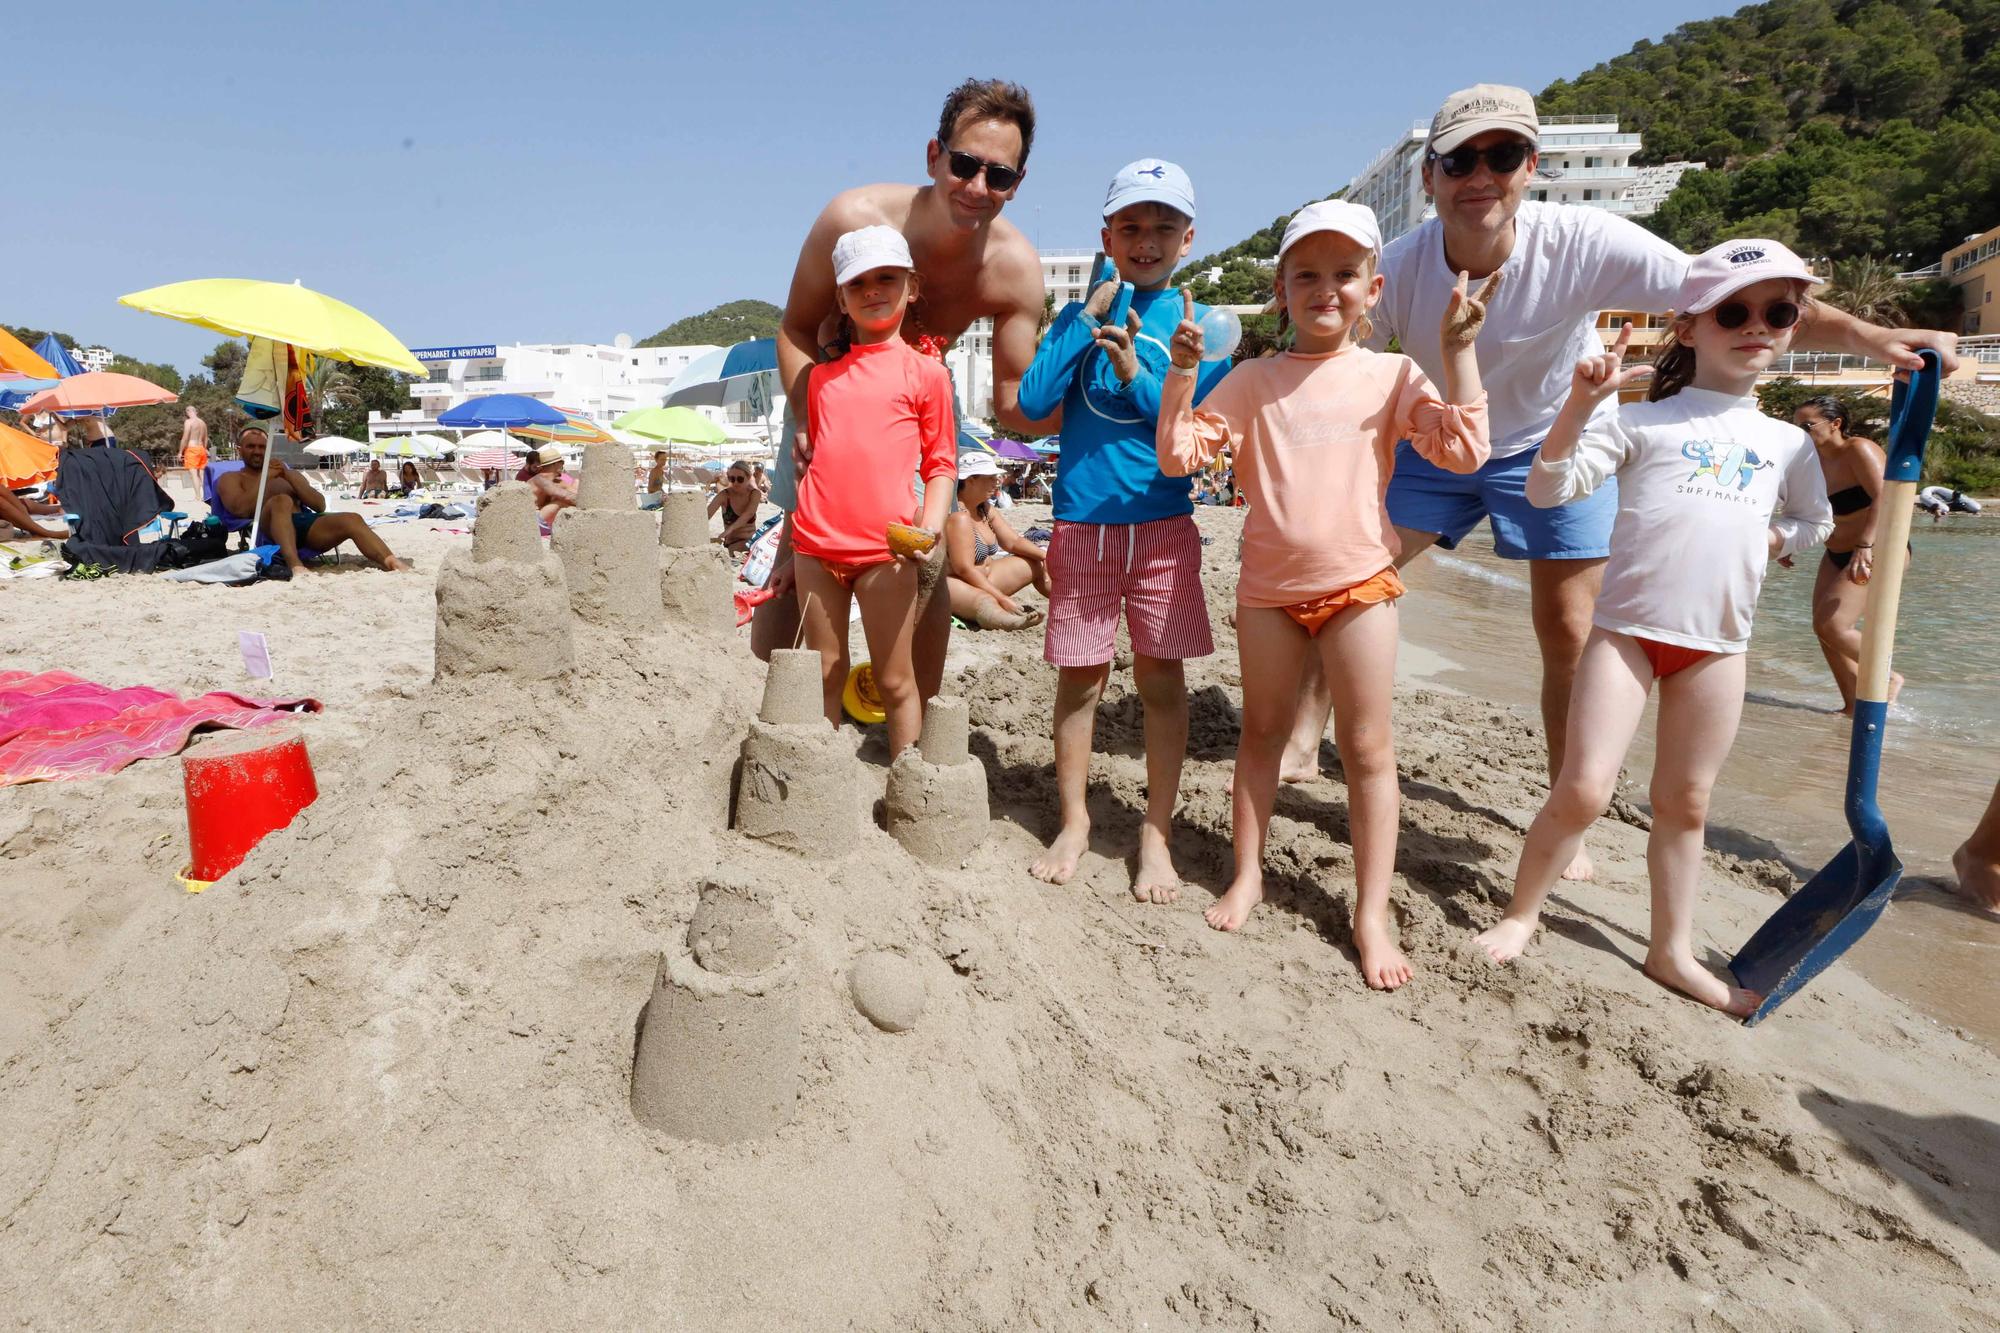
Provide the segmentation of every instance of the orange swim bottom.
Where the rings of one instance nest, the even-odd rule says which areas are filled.
[[[1631,636],[1649,661],[1656,679],[1663,679],[1715,655],[1712,651],[1671,644],[1637,636]]]
[[[1355,585],[1281,608],[1314,638],[1330,619],[1352,606],[1375,604],[1394,600],[1406,592],[1405,586],[1392,566]]]
[[[810,557],[845,590],[852,591],[859,577],[869,570],[881,564],[889,563],[895,557],[886,555],[881,559],[857,563],[837,561],[820,557]]]

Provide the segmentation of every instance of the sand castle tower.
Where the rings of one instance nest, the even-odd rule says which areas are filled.
[[[615,443],[586,444],[576,506],[558,513],[550,546],[561,559],[575,615],[590,623],[610,627],[650,627],[658,621],[658,575],[652,515],[636,507],[633,488],[634,466],[631,451]]]
[[[986,838],[990,820],[987,779],[983,765],[969,755],[969,712],[965,699],[940,696],[929,701],[918,745],[905,748],[892,762],[887,783],[885,810],[887,831],[910,853],[929,864],[957,864]]]
[[[801,1075],[801,1020],[795,961],[800,933],[792,913],[758,889],[710,881],[702,886],[698,904],[684,937],[672,938],[663,956],[650,1001],[643,1012],[634,1063],[631,1095],[634,1114],[645,1124],[678,1137],[721,1143],[770,1134],[791,1120],[795,1110]]]
[[[823,712],[820,656],[815,650],[780,649],[771,654],[761,710],[744,741],[736,797],[736,827],[747,836],[816,858],[846,855],[858,843],[862,821],[862,773],[851,739],[829,725]]]
[[[729,555],[709,539],[706,497],[697,490],[667,493],[662,503],[659,542],[661,608],[668,622],[700,632],[731,633],[736,625],[733,597],[734,573]]]
[[[532,488],[522,482],[506,482],[484,493],[479,500],[471,550],[447,555],[436,582],[435,676],[438,680],[500,672],[529,682],[567,674],[574,662],[569,593],[562,563],[542,548]]]

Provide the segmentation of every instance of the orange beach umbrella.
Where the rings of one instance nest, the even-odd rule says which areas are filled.
[[[47,412],[91,411],[174,402],[178,395],[138,377],[114,372],[100,371],[70,376],[53,387],[30,397],[20,410],[24,416]]]
[[[0,424],[0,485],[9,488],[28,486],[53,477],[56,471],[58,451],[55,444],[10,426]]]
[[[47,361],[17,339],[5,327],[0,327],[0,369],[11,371],[36,379],[61,379],[60,372]]]

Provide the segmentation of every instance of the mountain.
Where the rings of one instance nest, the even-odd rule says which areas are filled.
[[[677,321],[639,343],[641,347],[674,346],[709,344],[728,346],[743,340],[775,336],[784,314],[780,308],[765,301],[747,299],[729,302]]]

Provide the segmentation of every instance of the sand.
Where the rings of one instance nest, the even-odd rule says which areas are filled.
[[[647,1326],[677,1328],[1697,1328],[2000,1327],[2000,1059],[1839,967],[1764,1027],[1748,1031],[1644,981],[1643,809],[1623,800],[1595,834],[1603,882],[1558,889],[1543,939],[1511,970],[1489,967],[1468,940],[1496,916],[1523,828],[1544,793],[1539,735],[1514,711],[1406,681],[1396,706],[1405,805],[1395,901],[1417,979],[1386,997],[1361,985],[1344,918],[1352,896],[1339,773],[1281,794],[1270,846],[1270,900],[1240,936],[1207,931],[1199,913],[1226,881],[1236,661],[1225,610],[1235,515],[1203,513],[1221,652],[1190,670],[1194,717],[1177,848],[1190,886],[1174,906],[1136,905],[1126,891],[1144,791],[1138,700],[1118,673],[1100,713],[1092,849],[1074,883],[1053,890],[1025,872],[1055,820],[1047,720],[1054,684],[1034,634],[961,634],[945,691],[969,701],[971,755],[986,768],[994,822],[957,865],[918,862],[883,831],[880,738],[861,745],[855,847],[817,860],[729,828],[733,773],[764,691],[760,665],[666,615],[644,629],[576,619],[573,669],[550,679],[495,670],[433,678],[434,572],[468,538],[410,525],[388,531],[422,574],[346,570],[246,590],[115,581],[9,587],[10,661],[189,690],[244,684],[232,629],[264,628],[279,664],[271,693],[311,692],[328,710],[302,722],[323,796],[215,888],[190,897],[170,877],[186,852],[177,762],[146,762],[107,780],[9,790],[0,809],[0,1305],[20,1326]],[[685,963],[723,990],[789,977],[798,1043],[790,1064],[775,1019],[742,1058],[713,1058],[711,1107],[795,1080],[791,1105],[726,1145],[652,1129],[633,1115],[640,1012]],[[1713,855],[1699,936],[1717,952],[1738,944],[1793,880],[1780,864]],[[776,903],[786,928],[688,929],[708,881]],[[854,1004],[890,953],[895,996],[922,1001],[907,1031],[883,1031]]]

